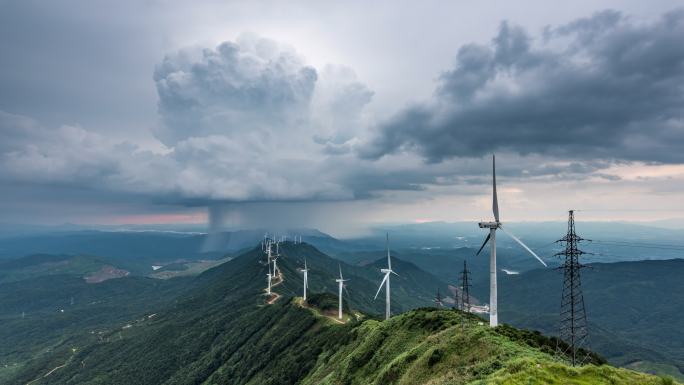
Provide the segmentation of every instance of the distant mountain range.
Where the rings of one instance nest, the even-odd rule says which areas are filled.
[[[14,258],[34,254],[87,254],[108,257],[144,259],[149,262],[160,260],[221,258],[227,254],[234,254],[251,247],[262,239],[266,232],[274,235],[273,231],[266,229],[242,230],[207,233],[205,228],[197,226],[112,226],[89,230],[76,225],[53,227],[20,226],[15,229],[9,224],[0,225],[0,258]],[[392,249],[423,253],[464,248],[478,249],[485,236],[475,223],[467,222],[448,223],[440,222],[398,225],[375,227],[365,237],[340,240],[314,229],[300,229],[280,230],[274,233],[278,236],[287,236],[290,240],[295,235],[303,236],[304,240],[330,255],[343,256],[360,252],[383,250],[385,246],[385,233],[389,232]],[[667,259],[684,257],[684,230],[662,228],[637,224],[606,222],[581,222],[577,222],[577,232],[584,237],[595,241],[585,245],[585,250],[596,254],[587,256],[587,262],[608,262],[651,259]],[[555,263],[556,259],[553,255],[560,249],[554,242],[566,233],[566,224],[562,222],[530,223],[509,223],[508,228],[532,247],[546,262]],[[509,249],[513,256],[517,256],[520,248],[511,240],[503,236],[498,240],[500,249]]]

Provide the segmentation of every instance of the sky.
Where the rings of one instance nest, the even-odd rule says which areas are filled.
[[[684,218],[684,155],[684,1],[577,1],[560,4],[543,1],[306,2],[254,1],[172,1],[0,0],[0,222],[48,224],[208,223],[216,228],[253,227],[271,224],[314,227],[340,235],[357,232],[370,224],[478,220],[491,218],[491,154],[496,153],[502,221],[563,221],[568,209],[578,209],[586,220],[654,221]]]

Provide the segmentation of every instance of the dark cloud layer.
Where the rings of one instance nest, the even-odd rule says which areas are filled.
[[[478,156],[495,151],[506,151],[521,154],[542,154],[559,158],[636,160],[664,162],[684,162],[684,123],[682,116],[684,105],[684,9],[665,14],[654,23],[637,23],[615,11],[607,11],[558,27],[548,27],[541,36],[534,37],[522,28],[503,22],[497,35],[489,45],[470,44],[459,48],[455,68],[442,74],[433,100],[424,104],[411,106],[380,126],[374,139],[358,149],[361,158],[374,159],[398,152],[416,152],[432,163],[450,158]]]

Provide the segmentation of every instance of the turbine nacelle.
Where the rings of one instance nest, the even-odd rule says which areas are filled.
[[[501,225],[501,223],[499,222],[479,222],[478,225],[480,228],[484,228],[493,229],[491,228],[498,229]]]

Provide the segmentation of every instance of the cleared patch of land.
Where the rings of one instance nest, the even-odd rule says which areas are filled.
[[[231,260],[231,257],[215,260],[202,260],[191,262],[186,262],[182,264],[185,267],[181,270],[170,270],[156,271],[149,275],[149,277],[159,279],[168,279],[177,277],[198,275],[207,270]]]

